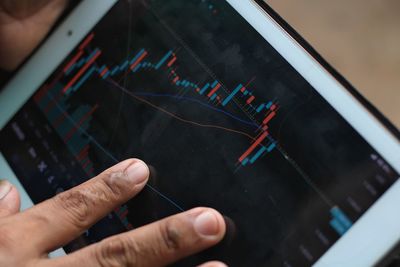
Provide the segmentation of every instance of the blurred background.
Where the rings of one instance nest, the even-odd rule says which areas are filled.
[[[335,68],[400,129],[400,0],[394,0],[304,0],[265,0],[269,5],[276,11],[301,35]]]

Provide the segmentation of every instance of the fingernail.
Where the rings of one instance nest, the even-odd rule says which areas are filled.
[[[227,265],[221,262],[210,262],[199,266],[197,267],[228,267]]]
[[[0,180],[0,200],[1,200],[6,197],[9,192],[11,191],[12,187],[12,186],[8,181],[4,180]]]
[[[209,237],[218,235],[220,230],[219,223],[217,216],[214,212],[210,211],[206,211],[197,216],[194,222],[194,227],[197,233],[204,236],[208,236]]]
[[[126,169],[126,176],[129,181],[134,184],[141,184],[145,182],[148,179],[149,175],[149,169],[145,163],[141,161],[137,161],[132,164]]]
[[[216,263],[215,263],[211,266],[214,267],[229,267],[225,264],[220,262]]]

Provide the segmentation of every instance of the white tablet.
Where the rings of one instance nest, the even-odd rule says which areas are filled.
[[[217,248],[181,261],[175,266],[192,266],[206,259],[220,259],[232,266],[369,266],[377,264],[400,240],[400,184],[398,180],[400,169],[400,145],[397,131],[360,97],[354,89],[330,67],[262,1],[240,0],[84,0],[0,94],[0,176],[7,176],[20,186],[26,205],[37,203],[86,180],[119,161],[131,157],[141,158],[153,167],[153,177],[140,196],[117,209],[79,238],[63,248],[67,253],[109,236],[197,206],[211,206],[233,220],[236,230],[230,241]]]

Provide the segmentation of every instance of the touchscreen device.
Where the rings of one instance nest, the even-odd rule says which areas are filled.
[[[400,217],[395,213],[400,193],[398,180],[400,165],[399,141],[325,69],[255,2],[238,0],[139,0],[95,1],[85,0],[0,95],[2,172],[9,166],[34,204],[87,180],[118,161],[132,157],[139,157],[152,166],[152,176],[149,183],[140,195],[114,211],[77,239],[63,248],[67,253],[117,233],[132,229],[172,214],[198,206],[212,207],[229,217],[236,232],[221,246],[185,260],[175,266],[195,265],[206,259],[221,259],[231,266],[341,266],[363,266],[375,264],[396,244],[400,236]]]

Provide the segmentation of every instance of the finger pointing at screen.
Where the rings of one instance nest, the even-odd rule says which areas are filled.
[[[14,208],[6,215],[0,218],[0,266],[7,266],[114,266],[164,266],[189,255],[200,251],[216,244],[222,239],[225,233],[225,225],[223,217],[214,210],[206,208],[198,208],[176,215],[129,232],[108,238],[102,241],[63,257],[52,259],[45,257],[49,252],[66,244],[81,234],[92,225],[115,208],[132,198],[144,188],[149,176],[149,169],[141,160],[131,159],[120,163],[87,182],[33,207],[23,212],[15,214]],[[225,266],[218,262],[210,262],[204,266]],[[18,253],[19,257],[9,257],[10,253]],[[7,189],[8,184],[2,183],[1,187]]]

